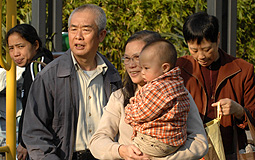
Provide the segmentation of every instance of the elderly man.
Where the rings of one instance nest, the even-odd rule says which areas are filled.
[[[95,131],[102,114],[102,109],[106,104],[111,93],[122,86],[120,77],[116,69],[107,59],[97,52],[99,43],[103,41],[106,35],[106,16],[103,10],[98,6],[90,4],[86,4],[75,9],[70,15],[68,23],[69,27],[68,32],[70,48],[66,53],[49,64],[38,75],[35,79],[31,87],[24,118],[24,129],[22,135],[30,156],[33,159],[59,159],[63,160],[80,159],[87,159],[91,160],[95,159],[91,154],[89,150],[89,142],[90,138]]]

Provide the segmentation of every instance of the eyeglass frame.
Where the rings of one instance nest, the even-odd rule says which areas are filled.
[[[134,54],[130,57],[124,55],[122,58],[123,63],[126,65],[130,64],[131,60],[135,63],[138,64],[139,64],[139,54],[141,53],[138,53]]]

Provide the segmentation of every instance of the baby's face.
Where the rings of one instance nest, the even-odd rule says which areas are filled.
[[[142,52],[139,57],[140,67],[141,65],[142,70],[141,72],[143,77],[145,81],[145,82],[149,82],[153,80],[164,73],[162,68],[162,64],[157,56],[155,55],[158,55],[153,53],[157,51],[152,48],[148,48],[143,51]]]

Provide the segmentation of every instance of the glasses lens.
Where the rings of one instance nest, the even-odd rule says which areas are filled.
[[[122,60],[124,63],[124,64],[128,64],[130,62],[130,58],[126,57],[123,57]]]
[[[137,55],[132,58],[133,59],[135,63],[139,64],[139,55]]]
[[[132,57],[128,57],[124,56],[122,59],[125,65],[129,64],[131,61],[132,61],[137,64],[139,64],[139,55],[133,55]]]

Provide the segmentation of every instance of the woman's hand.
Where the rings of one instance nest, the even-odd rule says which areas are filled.
[[[21,146],[21,144],[19,144],[17,148],[17,156],[18,160],[26,160],[26,158],[28,154],[27,149]]]
[[[231,115],[233,114],[236,118],[240,119],[242,118],[244,114],[244,110],[242,106],[236,102],[228,98],[223,98],[225,99],[221,99],[217,102],[212,104],[213,107],[217,107],[219,101],[220,103],[220,109],[219,114],[222,115]]]
[[[119,152],[120,156],[126,160],[150,160],[150,157],[149,156],[144,154],[134,145],[121,145],[119,148]]]

